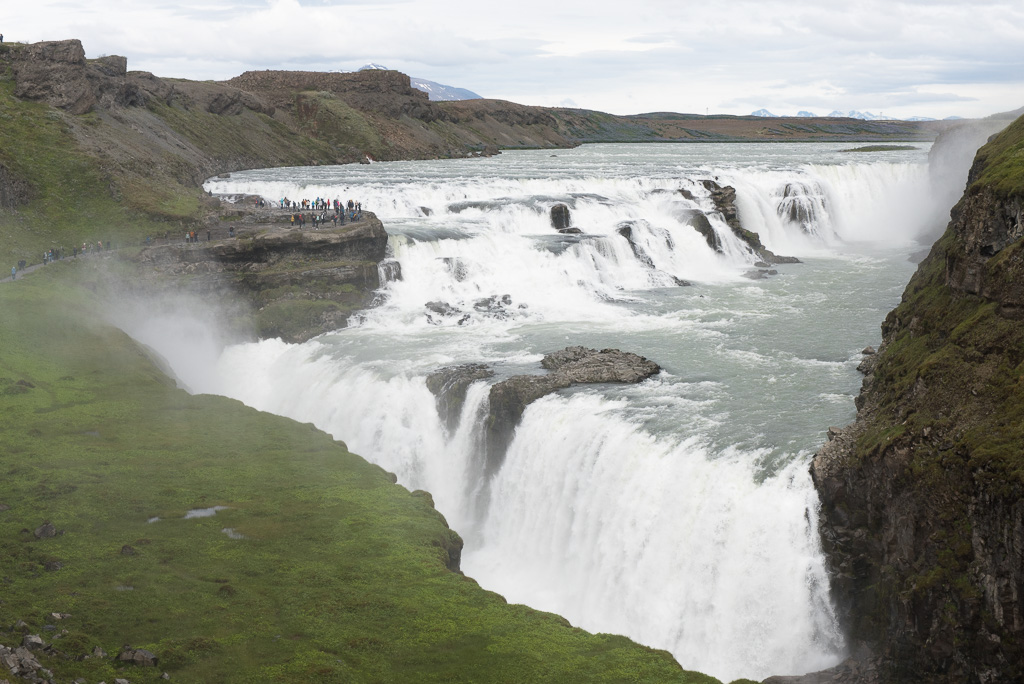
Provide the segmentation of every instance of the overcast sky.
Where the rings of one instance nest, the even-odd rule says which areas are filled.
[[[580,107],[621,114],[661,111],[746,114],[763,107],[782,115],[856,109],[898,117],[983,116],[1024,106],[1024,2],[925,0],[753,0],[749,1],[677,0],[526,0],[492,3],[476,0],[223,0],[166,2],[161,0],[7,0],[0,14],[0,31],[8,42],[81,38],[89,58],[110,54],[126,55],[129,69],[150,71],[159,76],[222,80],[253,69],[352,70],[371,61],[418,77],[525,104]]]

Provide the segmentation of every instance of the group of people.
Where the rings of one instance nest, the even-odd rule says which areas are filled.
[[[98,252],[113,249],[110,242],[97,241],[95,247],[84,241],[80,249],[77,245],[73,246],[72,255],[76,259],[79,253],[84,255],[90,252]],[[53,248],[45,250],[42,256],[42,265],[46,265],[65,258],[66,256],[66,250],[63,246],[58,248]],[[11,280],[16,279],[17,273],[25,269],[28,266],[26,260],[19,260],[16,266],[12,266],[11,271]]]
[[[320,198],[312,200],[304,199],[296,202],[283,197],[279,202],[279,206],[283,208],[291,208],[295,207],[314,210],[309,216],[313,229],[318,230],[321,225],[330,222],[335,226],[339,224],[344,225],[346,221],[357,221],[361,219],[361,203],[350,200],[346,203],[336,199],[331,201]],[[306,217],[304,213],[298,212],[290,215],[290,223],[292,228],[304,228],[306,223]],[[333,213],[328,214],[333,208]]]
[[[346,207],[346,203],[338,199],[330,200],[323,198],[316,198],[312,200],[306,199],[294,201],[286,197],[279,200],[279,207],[285,209],[292,209],[311,210],[325,212],[333,209],[337,213],[343,211]],[[361,203],[355,202],[350,198],[347,203],[347,207],[348,211],[361,211]],[[262,199],[256,201],[259,203]]]

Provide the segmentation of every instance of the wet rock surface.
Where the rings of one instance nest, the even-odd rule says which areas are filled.
[[[489,394],[489,415],[487,421],[485,474],[491,475],[500,467],[513,434],[527,406],[537,399],[557,390],[584,383],[637,383],[660,372],[658,364],[636,354],[615,349],[596,350],[580,346],[573,346],[546,355],[540,365],[551,372],[546,375],[520,375],[509,378],[493,385]]]
[[[444,325],[453,324],[461,326],[469,324],[476,318],[486,318],[500,320],[508,320],[513,318],[520,312],[527,308],[526,304],[514,305],[511,295],[493,295],[475,300],[470,303],[461,302],[457,305],[438,300],[425,303],[426,315],[427,322],[433,325]]]
[[[717,253],[722,253],[723,249],[720,238],[712,226],[709,220],[705,214],[698,210],[687,210],[684,214],[684,218],[690,226],[703,236],[708,246]]]
[[[658,275],[667,279],[678,286],[691,286],[690,282],[679,278],[669,273],[662,271],[656,267],[652,258],[637,238],[635,226],[630,222],[623,222],[617,227],[616,232],[627,240],[636,260]],[[670,234],[666,231],[661,231],[661,236],[669,250],[674,249],[674,243]]]
[[[488,379],[494,376],[494,372],[484,364],[468,364],[442,368],[426,377],[426,384],[429,390],[434,394],[438,413],[449,432],[453,432],[458,426],[461,413],[469,386],[475,381]]]
[[[571,215],[569,207],[565,203],[554,204],[550,211],[550,220],[552,227],[561,232],[571,228]]]
[[[634,353],[611,349],[598,350],[579,346],[572,346],[545,355],[540,364],[547,374],[513,376],[491,385],[488,397],[488,413],[485,423],[483,476],[490,477],[498,470],[524,411],[531,402],[555,391],[579,384],[614,383],[638,383],[660,372],[658,364]],[[436,398],[438,413],[450,432],[457,427],[469,386],[475,382],[492,378],[496,373],[485,364],[466,364],[439,369],[427,377],[427,386]]]
[[[872,657],[869,650],[862,645],[854,650],[854,654],[839,664],[831,668],[798,676],[774,676],[764,680],[761,684],[883,684],[886,680],[883,676],[883,667],[879,659]]]
[[[745,242],[760,259],[768,264],[800,263],[799,258],[776,255],[765,247],[761,242],[757,233],[744,229],[740,221],[739,213],[736,203],[736,189],[730,186],[723,186],[712,180],[702,180],[702,184],[709,193],[716,210],[720,213],[735,235]]]

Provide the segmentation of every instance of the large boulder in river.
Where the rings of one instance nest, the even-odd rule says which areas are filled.
[[[571,383],[637,383],[659,372],[660,368],[656,363],[636,354],[615,349],[606,349],[598,351],[580,346],[573,346],[545,355],[541,363],[542,367],[557,375],[565,376]]]
[[[553,227],[561,232],[570,229],[571,223],[571,214],[568,206],[562,202],[551,207],[550,214],[550,220]]]
[[[636,259],[645,266],[652,269],[655,268],[653,261],[636,239],[634,233],[634,227],[632,223],[628,222],[623,222],[616,228],[616,232],[627,240]]]
[[[492,385],[489,396],[490,411],[486,427],[486,453],[485,474],[489,476],[496,473],[502,462],[515,430],[526,408],[531,402],[556,390],[583,383],[637,383],[660,372],[659,365],[637,354],[613,349],[596,350],[580,346],[573,346],[546,355],[540,365],[551,372],[546,375],[519,375]]]
[[[658,270],[653,260],[642,244],[638,241],[634,224],[630,222],[623,222],[617,227],[616,232],[627,240],[634,255],[639,263],[671,280],[677,286],[688,286],[692,284],[666,272]],[[670,234],[666,231],[661,232],[669,251],[675,248]]]
[[[426,379],[427,388],[434,394],[438,413],[450,433],[457,428],[469,386],[476,381],[492,378],[495,372],[483,364],[467,364],[442,368],[428,375]]]

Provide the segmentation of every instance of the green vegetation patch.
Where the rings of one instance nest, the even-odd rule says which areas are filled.
[[[895,331],[876,370],[874,385],[882,410],[879,424],[891,426],[885,430],[868,432],[863,439],[886,443],[903,431],[919,435],[926,427],[944,432],[949,425],[966,426],[951,432],[943,450],[967,459],[973,477],[998,485],[1007,492],[1024,483],[1024,456],[1018,446],[1024,442],[1024,328],[1019,321],[1000,315],[997,303],[970,295],[954,294],[945,284],[945,252],[959,247],[954,237],[948,233],[910,281],[902,303],[890,314],[884,327]],[[1006,263],[1018,263],[1024,246],[1018,243],[1003,251],[988,266],[997,275]],[[936,460],[933,467],[948,470],[948,465]],[[917,449],[922,458],[927,450]]]
[[[559,617],[513,605],[445,566],[459,541],[424,495],[410,494],[387,474],[313,426],[262,413],[223,397],[188,395],[158,371],[148,353],[119,331],[105,324],[94,294],[76,286],[84,264],[62,262],[0,287],[0,409],[4,429],[0,433],[0,630],[21,619],[68,656],[39,655],[60,681],[128,678],[133,682],[156,682],[164,669],[178,682],[715,682],[712,678],[683,671],[667,653],[638,646],[623,637],[587,634]],[[113,658],[124,644],[153,651],[161,660],[156,670],[119,666]],[[56,631],[43,631],[55,612],[66,614]],[[98,645],[111,657],[77,660]],[[208,516],[185,518],[189,510],[219,508]],[[21,634],[0,631],[0,644],[18,641]],[[55,536],[34,533],[51,522]]]
[[[13,262],[23,258],[30,263],[40,263],[44,250],[63,247],[69,255],[74,246],[87,242],[93,245],[98,240],[120,243],[137,240],[147,230],[155,232],[159,229],[144,215],[135,215],[112,196],[111,181],[94,159],[80,152],[66,119],[69,115],[39,103],[21,101],[13,97],[13,80],[0,80],[0,162],[24,190],[28,203],[0,210],[0,231],[7,259]]]
[[[990,187],[1000,196],[1004,197],[1024,195],[1024,115],[1015,121],[979,150],[974,164],[984,170],[971,186],[972,192],[984,187]]]
[[[365,150],[379,156],[387,146],[371,124],[364,116],[331,93],[325,92],[298,93],[296,101],[296,114],[303,123],[304,128],[314,137],[342,149],[350,148],[358,150]]]

